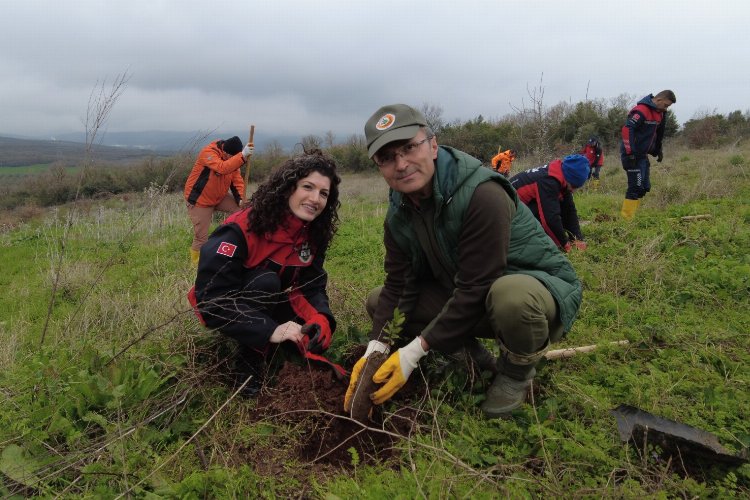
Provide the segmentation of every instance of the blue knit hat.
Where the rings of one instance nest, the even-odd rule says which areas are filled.
[[[569,184],[575,188],[579,188],[584,185],[589,176],[590,168],[588,159],[584,156],[579,154],[565,156],[562,161],[562,170],[564,178]]]

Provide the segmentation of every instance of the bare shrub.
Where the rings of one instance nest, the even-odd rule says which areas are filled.
[[[698,148],[704,148],[716,145],[719,137],[719,119],[715,116],[708,116],[696,120],[692,120],[685,124],[684,136],[691,147]]]

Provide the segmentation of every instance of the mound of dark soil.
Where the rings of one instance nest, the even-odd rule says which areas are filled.
[[[264,455],[266,459],[273,455],[273,462],[292,460],[303,463],[314,463],[349,469],[357,463],[383,463],[394,457],[397,452],[394,445],[401,436],[408,436],[413,429],[416,412],[408,409],[399,410],[397,415],[389,415],[387,422],[383,421],[382,413],[375,412],[372,425],[379,424],[379,428],[367,427],[348,417],[343,410],[343,400],[349,380],[338,380],[330,369],[314,364],[301,365],[286,361],[276,376],[272,387],[265,387],[258,396],[255,408],[251,413],[251,423],[266,421],[280,428],[289,429],[282,456],[277,446]],[[260,450],[254,449],[252,455],[258,455]],[[274,473],[279,472],[271,467],[268,472]]]

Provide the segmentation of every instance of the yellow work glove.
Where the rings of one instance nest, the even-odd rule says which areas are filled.
[[[390,349],[388,345],[376,340],[371,340],[368,345],[364,355],[356,362],[352,370],[350,378],[350,382],[345,395],[344,406],[344,411],[349,412],[351,408],[352,399],[356,388],[358,379],[366,361],[370,354],[377,351],[386,355],[389,353]]]
[[[379,405],[390,399],[406,382],[421,358],[425,356],[428,352],[423,350],[420,337],[416,337],[413,341],[390,356],[376,372],[373,376],[373,381],[378,384],[385,383],[382,387],[371,395],[373,403]]]

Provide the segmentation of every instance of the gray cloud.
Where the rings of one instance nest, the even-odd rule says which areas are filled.
[[[409,4],[388,0],[372,3],[335,0],[324,2],[273,0],[259,2],[135,0],[124,2],[30,0],[5,5],[0,9],[5,23],[0,50],[0,134],[39,136],[81,130],[89,96],[96,83],[110,82],[126,71],[131,77],[107,125],[111,131],[166,130],[245,130],[250,122],[269,135],[322,133],[331,129],[339,138],[361,132],[363,121],[380,105],[392,102],[439,104],[446,120],[500,117],[529,102],[528,90],[543,85],[545,105],[588,98],[609,99],[624,93],[637,97],[666,88],[674,89],[679,99],[673,110],[683,123],[697,112],[749,110],[748,96],[750,43],[744,24],[750,16],[750,4],[739,0],[723,2],[721,9],[707,3],[633,1],[623,5],[592,1],[554,2],[443,1]]]

